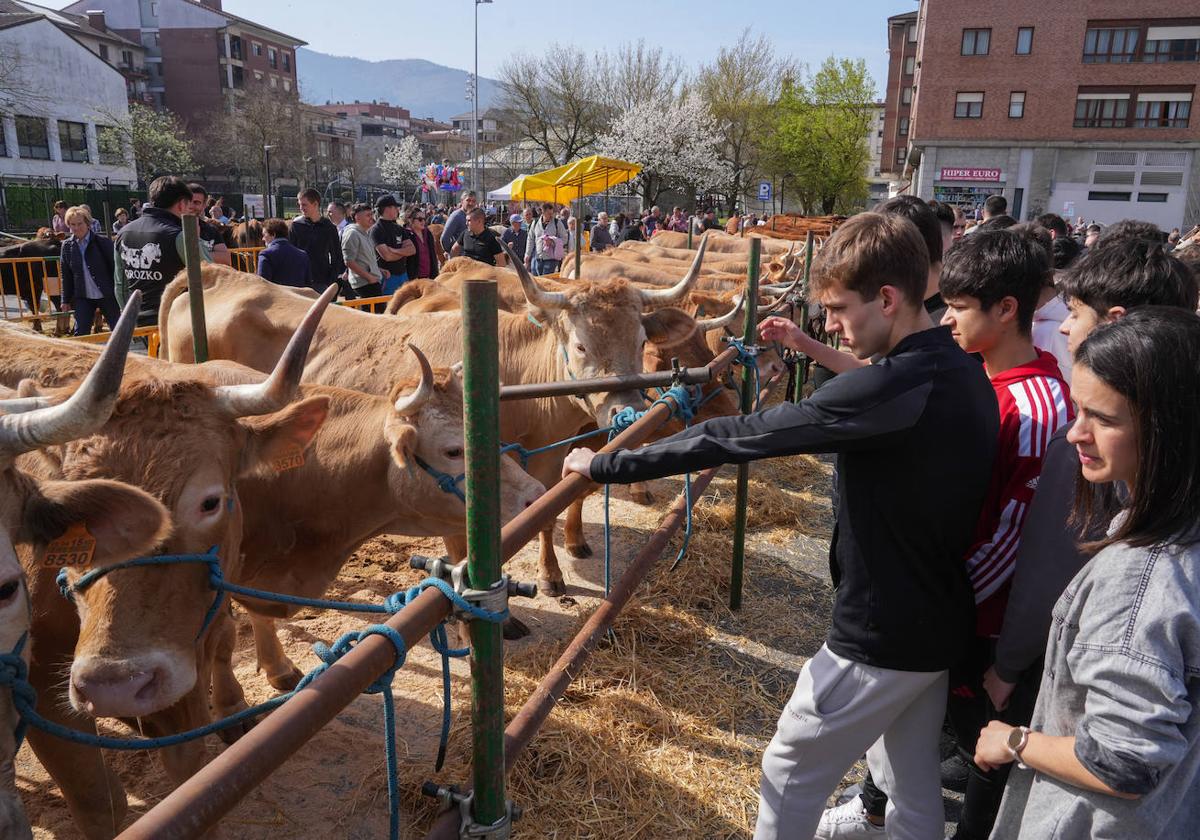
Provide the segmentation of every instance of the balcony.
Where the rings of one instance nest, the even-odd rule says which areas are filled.
[[[329,136],[353,139],[357,139],[357,135],[353,130],[335,127],[330,123],[312,124],[312,129],[315,133]]]

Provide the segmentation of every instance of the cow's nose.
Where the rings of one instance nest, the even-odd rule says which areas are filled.
[[[80,703],[87,713],[96,717],[138,716],[145,713],[142,708],[151,704],[157,691],[158,671],[154,669],[147,671],[136,671],[123,674],[111,671],[98,671],[72,676],[72,685]]]

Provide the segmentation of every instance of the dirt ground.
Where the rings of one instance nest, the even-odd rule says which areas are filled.
[[[753,512],[747,549],[745,607],[734,614],[727,607],[734,470],[726,467],[696,510],[696,531],[688,556],[677,572],[668,571],[679,537],[617,625],[612,641],[599,649],[510,777],[510,794],[526,811],[513,836],[573,838],[749,837],[752,828],[760,756],[801,664],[821,644],[828,621],[829,465],[813,458],[795,458],[755,465],[751,487]],[[220,837],[262,840],[299,837],[385,838],[388,822],[380,697],[363,695],[223,821]],[[433,768],[441,710],[439,661],[426,644],[413,651],[394,684],[399,706],[398,749],[404,786],[404,837],[421,837],[435,807],[416,793],[422,780],[457,781],[468,777],[469,687],[465,662],[454,662],[453,731],[447,765],[436,777]],[[603,594],[602,505],[598,494],[585,504],[586,532],[595,556],[579,561],[558,550],[569,591],[565,597],[514,601],[513,610],[533,631],[530,637],[508,645],[506,667],[510,717]],[[329,597],[376,601],[422,577],[407,567],[410,553],[441,554],[441,541],[381,536],[367,543],[347,564]],[[636,506],[620,488],[613,491],[613,579],[653,531],[682,483],[668,479],[651,485],[657,501],[650,507]],[[25,745],[17,758],[18,785],[39,838],[76,838],[61,796]],[[310,645],[364,625],[366,616],[306,610],[280,626],[281,642],[302,671],[318,664]],[[170,790],[154,756],[147,753],[107,753],[129,792],[131,822]],[[235,668],[252,704],[275,695],[255,666],[249,623],[241,620]],[[528,546],[507,567],[516,580],[536,579],[536,554]],[[222,747],[214,736],[207,745],[214,756]]]

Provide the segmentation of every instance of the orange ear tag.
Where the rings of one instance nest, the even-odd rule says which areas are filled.
[[[273,467],[278,474],[302,466],[305,462],[303,449],[297,445],[293,445],[284,454],[279,457],[274,459],[272,463]]]
[[[64,566],[76,567],[90,565],[96,549],[96,540],[88,531],[84,523],[80,522],[70,525],[62,536],[50,542],[47,546],[43,562],[43,566],[57,568]]]

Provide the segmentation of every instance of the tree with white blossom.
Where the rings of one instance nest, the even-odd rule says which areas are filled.
[[[648,102],[632,106],[616,119],[607,133],[598,139],[596,146],[601,155],[641,164],[643,169],[632,185],[648,207],[656,203],[660,195],[667,190],[677,190],[692,194],[728,183],[732,174],[727,163],[721,160],[717,151],[718,138],[715,122],[710,111],[698,96],[686,96],[674,102]]]
[[[404,138],[397,143],[386,146],[382,157],[377,162],[383,181],[404,190],[412,187],[420,177],[419,172],[423,162],[423,156],[417,138],[411,135]]]

